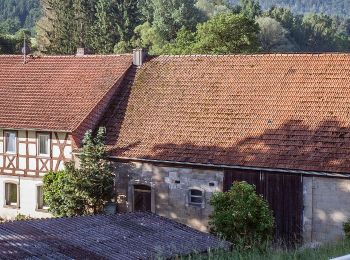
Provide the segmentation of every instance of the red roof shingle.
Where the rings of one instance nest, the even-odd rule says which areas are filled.
[[[225,56],[162,56],[154,58],[144,64],[137,72],[133,83],[123,86],[123,92],[116,98],[114,112],[107,125],[108,140],[112,155],[122,157],[223,165],[249,166],[288,169],[350,173],[350,54],[291,54],[289,55],[247,55]]]
[[[66,131],[71,132],[76,130],[85,120],[95,120],[90,118],[99,114],[94,109],[102,109],[106,101],[115,91],[116,86],[122,79],[132,62],[132,55],[86,56],[79,57],[69,56],[55,56],[29,57],[24,65],[22,56],[4,56],[0,57],[0,104],[1,108],[0,119],[0,128],[7,128]]]

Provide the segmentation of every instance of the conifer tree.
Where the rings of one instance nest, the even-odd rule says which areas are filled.
[[[135,27],[139,24],[139,16],[138,1],[132,0],[117,0],[116,3],[116,7],[115,11],[117,16],[117,21],[116,19],[118,33],[120,37],[120,41],[129,42],[132,38]]]
[[[90,130],[84,135],[83,146],[80,157],[80,167],[76,169],[74,162],[70,162],[65,165],[65,170],[47,173],[44,178],[44,193],[45,199],[49,207],[50,212],[59,217],[95,214],[103,213],[105,203],[110,201],[113,197],[114,183],[114,177],[111,164],[107,159],[106,151],[104,143],[105,135],[105,129],[101,127],[95,137]]]
[[[92,41],[91,44],[96,53],[106,54],[114,52],[113,51],[114,44],[116,40],[117,33],[116,29],[114,25],[116,19],[115,14],[112,10],[111,1],[109,0],[98,0],[96,4],[96,20],[93,29]]]

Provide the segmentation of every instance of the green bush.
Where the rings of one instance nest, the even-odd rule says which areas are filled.
[[[32,218],[23,214],[18,213],[15,218],[16,221],[31,220]]]
[[[56,172],[51,172],[44,176],[44,192],[45,200],[49,206],[49,210],[53,215],[59,217],[95,214],[103,213],[105,204],[113,199],[114,193],[114,179],[115,177],[111,163],[108,160],[106,150],[104,143],[105,135],[105,128],[100,128],[95,138],[89,130],[85,135],[81,152],[79,156],[80,162],[80,167],[76,168],[74,162],[69,162],[65,164],[65,170]]]
[[[213,213],[210,217],[210,227],[212,232],[233,243],[237,250],[242,250],[254,248],[264,249],[269,243],[272,240],[274,231],[274,219],[273,214],[269,207],[267,202],[260,196],[256,192],[255,187],[245,182],[235,182],[228,192],[215,193],[210,202],[214,209]]]
[[[345,235],[346,239],[350,239],[350,218],[348,221],[343,224],[343,228]]]

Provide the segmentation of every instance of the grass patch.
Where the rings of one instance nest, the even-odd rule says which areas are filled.
[[[210,252],[206,255],[193,255],[183,259],[192,260],[211,260],[218,259],[222,260],[227,259],[252,260],[260,259],[265,260],[300,260],[304,259],[311,260],[326,260],[336,257],[342,256],[350,253],[350,240],[343,240],[336,243],[330,244],[326,244],[316,249],[302,249],[302,248],[294,250],[284,250],[280,249],[270,250],[266,253],[262,253],[256,250],[252,250],[247,252],[228,252],[220,251]]]

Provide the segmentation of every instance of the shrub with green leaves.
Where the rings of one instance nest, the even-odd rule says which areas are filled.
[[[249,184],[245,182],[235,182],[229,191],[216,193],[212,197],[211,202],[210,202],[214,209],[213,213],[210,217],[210,222],[209,222],[212,232],[233,243],[234,246],[239,250],[254,248],[264,249],[271,240],[272,240],[274,231],[274,219],[273,214],[266,201],[261,196],[256,193],[255,186]]]
[[[347,222],[343,223],[343,228],[345,235],[346,239],[350,239],[350,218]]]
[[[80,155],[80,167],[76,168],[74,162],[69,162],[65,164],[65,170],[47,173],[44,178],[44,194],[46,203],[49,205],[49,211],[58,217],[94,214],[102,213],[104,209],[104,205],[112,199],[114,187],[114,176],[111,165],[107,158],[104,142],[105,136],[105,128],[100,128],[95,138],[90,130],[84,136],[82,151]]]

